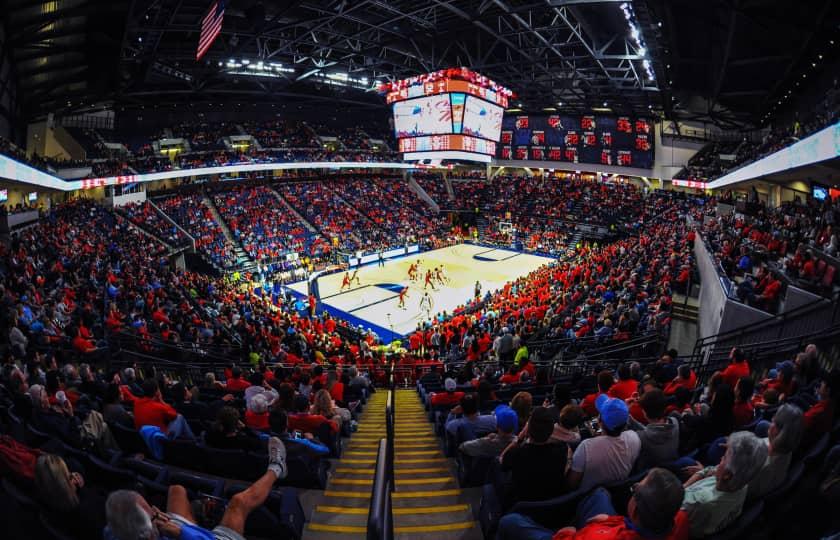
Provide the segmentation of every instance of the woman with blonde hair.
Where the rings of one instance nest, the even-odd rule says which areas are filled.
[[[316,392],[313,399],[313,403],[311,407],[310,414],[321,415],[331,421],[335,421],[338,425],[340,431],[346,423],[349,427],[349,423],[352,417],[350,411],[343,408],[337,407],[329,392],[325,389],[321,389]]]
[[[62,458],[53,454],[42,454],[35,463],[34,478],[37,490],[42,502],[48,509],[48,516],[55,525],[60,526],[62,530],[69,532],[71,536],[79,538],[99,538],[106,523],[104,512],[105,494],[87,488],[83,477],[80,473],[72,472]]]

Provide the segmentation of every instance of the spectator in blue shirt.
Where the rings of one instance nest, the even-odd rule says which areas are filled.
[[[478,401],[475,394],[470,393],[465,395],[460,399],[460,404],[451,410],[447,418],[445,427],[448,434],[455,438],[459,442],[473,439],[496,431],[496,419],[494,415],[480,415],[478,409]]]

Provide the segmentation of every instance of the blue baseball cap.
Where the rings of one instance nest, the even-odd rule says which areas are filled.
[[[518,430],[518,415],[507,405],[498,405],[494,411],[494,416],[495,414],[497,428],[498,428],[505,432],[514,432]]]
[[[599,412],[601,421],[608,430],[615,430],[623,426],[627,423],[629,415],[629,410],[624,400],[611,398],[605,394],[601,394],[595,401],[596,408]]]

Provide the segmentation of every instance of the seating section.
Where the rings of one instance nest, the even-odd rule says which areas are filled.
[[[455,458],[457,479],[462,488],[481,487],[482,493],[477,515],[485,538],[513,538],[544,534],[547,538],[563,527],[577,524],[601,494],[592,488],[574,489],[553,477],[541,479],[533,474],[541,468],[525,461],[495,457],[507,444],[493,446],[493,439],[506,436],[479,426],[498,425],[498,406],[509,405],[520,418],[534,418],[540,405],[580,418],[576,424],[557,423],[547,443],[569,447],[569,456],[578,455],[581,442],[594,437],[608,437],[592,419],[598,418],[593,399],[603,393],[613,399],[625,400],[630,419],[625,429],[641,434],[649,430],[644,401],[640,406],[633,392],[645,393],[664,390],[669,403],[674,403],[673,384],[687,384],[689,404],[668,406],[666,419],[680,427],[672,436],[680,439],[671,456],[649,461],[644,438],[637,458],[653,465],[631,467],[611,480],[599,483],[617,513],[623,515],[636,485],[648,475],[650,466],[665,468],[687,484],[682,512],[693,537],[716,538],[781,537],[787,534],[805,534],[802,519],[791,520],[795,507],[813,517],[818,510],[805,507],[814,503],[822,510],[824,503],[797,499],[813,488],[802,477],[816,478],[830,470],[837,474],[836,458],[840,453],[840,419],[830,414],[830,421],[819,428],[813,420],[825,413],[809,393],[820,381],[804,373],[814,366],[809,359],[792,383],[766,376],[775,356],[771,353],[761,358],[751,358],[749,364],[741,357],[711,369],[720,369],[715,376],[728,380],[743,369],[758,380],[754,390],[730,403],[738,419],[715,433],[705,432],[704,419],[710,412],[710,400],[693,374],[700,361],[667,357],[667,363],[653,359],[639,364],[637,377],[627,379],[621,370],[631,367],[629,361],[586,363],[573,375],[550,374],[547,385],[530,379],[500,380],[496,371],[464,370],[456,376],[461,383],[445,389],[439,367],[424,366],[417,379],[417,393],[447,455]],[[724,453],[713,448],[736,431],[754,431],[763,438],[779,406],[770,407],[762,400],[765,390],[788,384],[785,412],[806,411],[794,421],[805,425],[802,440],[791,449],[790,465],[773,473],[775,480],[759,497],[746,496],[734,511],[736,518],[725,521],[713,535],[696,534],[709,519],[690,503],[689,486],[698,480],[682,468],[689,463],[716,466]],[[452,406],[466,403],[478,403],[478,416],[466,416]],[[586,464],[605,456],[591,455],[599,445],[587,445]],[[672,362],[685,365],[686,377],[668,378],[678,370]],[[822,525],[809,529],[809,534],[827,530],[827,519],[820,518]],[[513,442],[504,452],[515,452],[523,443]],[[523,489],[532,490],[533,498],[520,498]],[[834,371],[831,385],[840,383],[840,372]],[[542,463],[545,476],[553,473],[548,463]],[[560,470],[567,482],[573,473]]]
[[[374,251],[395,241],[394,237],[370,222],[363,214],[343,200],[334,188],[322,183],[303,182],[305,183],[289,183],[278,185],[278,191],[302,215],[320,231],[323,236],[329,239],[335,238],[339,239],[339,250],[354,252],[361,250]]]
[[[190,243],[189,238],[177,227],[163,217],[148,200],[142,203],[132,203],[122,206],[120,209],[132,223],[160,239],[172,247],[183,247]]]
[[[236,262],[236,256],[232,246],[227,240],[220,226],[214,218],[210,209],[205,206],[200,195],[179,195],[163,198],[156,202],[163,211],[189,233],[195,239],[196,249],[200,249],[213,263],[222,268],[232,268]]]
[[[790,284],[830,298],[838,289],[837,270],[840,265],[836,258],[840,244],[840,237],[833,226],[824,222],[827,217],[833,222],[839,214],[830,201],[812,202],[808,205],[785,203],[773,210],[762,209],[756,219],[740,217],[734,213],[718,215],[717,219],[705,221],[703,229],[703,237],[726,276],[736,282],[737,288],[732,296],[754,307],[773,312],[779,311],[783,290]],[[710,202],[706,212],[715,212],[716,205]]]
[[[278,199],[271,189],[265,186],[241,187],[213,194],[214,203],[236,239],[240,243],[251,258],[256,261],[273,261],[289,253],[309,254],[320,258],[329,252],[329,244],[318,235],[312,234]]]

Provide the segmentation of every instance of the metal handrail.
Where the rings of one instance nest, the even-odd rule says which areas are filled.
[[[391,540],[393,536],[393,529],[391,521],[390,495],[391,489],[387,471],[388,440],[384,438],[380,440],[378,451],[367,524],[367,540]]]
[[[386,424],[386,438],[380,439],[371,496],[367,527],[367,540],[391,540],[393,536],[393,521],[391,499],[391,494],[394,489],[394,438],[395,434],[394,415],[395,391],[393,387],[394,379],[392,369],[390,379],[391,388],[388,392],[385,414]]]
[[[793,318],[833,305],[834,307],[832,315],[829,320],[825,321],[825,327],[829,327],[840,319],[840,295],[835,294],[833,299],[820,298],[791,310],[773,315],[767,319],[738,327],[728,331],[698,339],[695,344],[692,356],[701,357],[706,348],[720,344],[729,345],[728,339],[736,338],[740,344],[740,340],[750,334],[776,326],[780,329],[778,339],[781,339],[781,333],[786,324]]]

